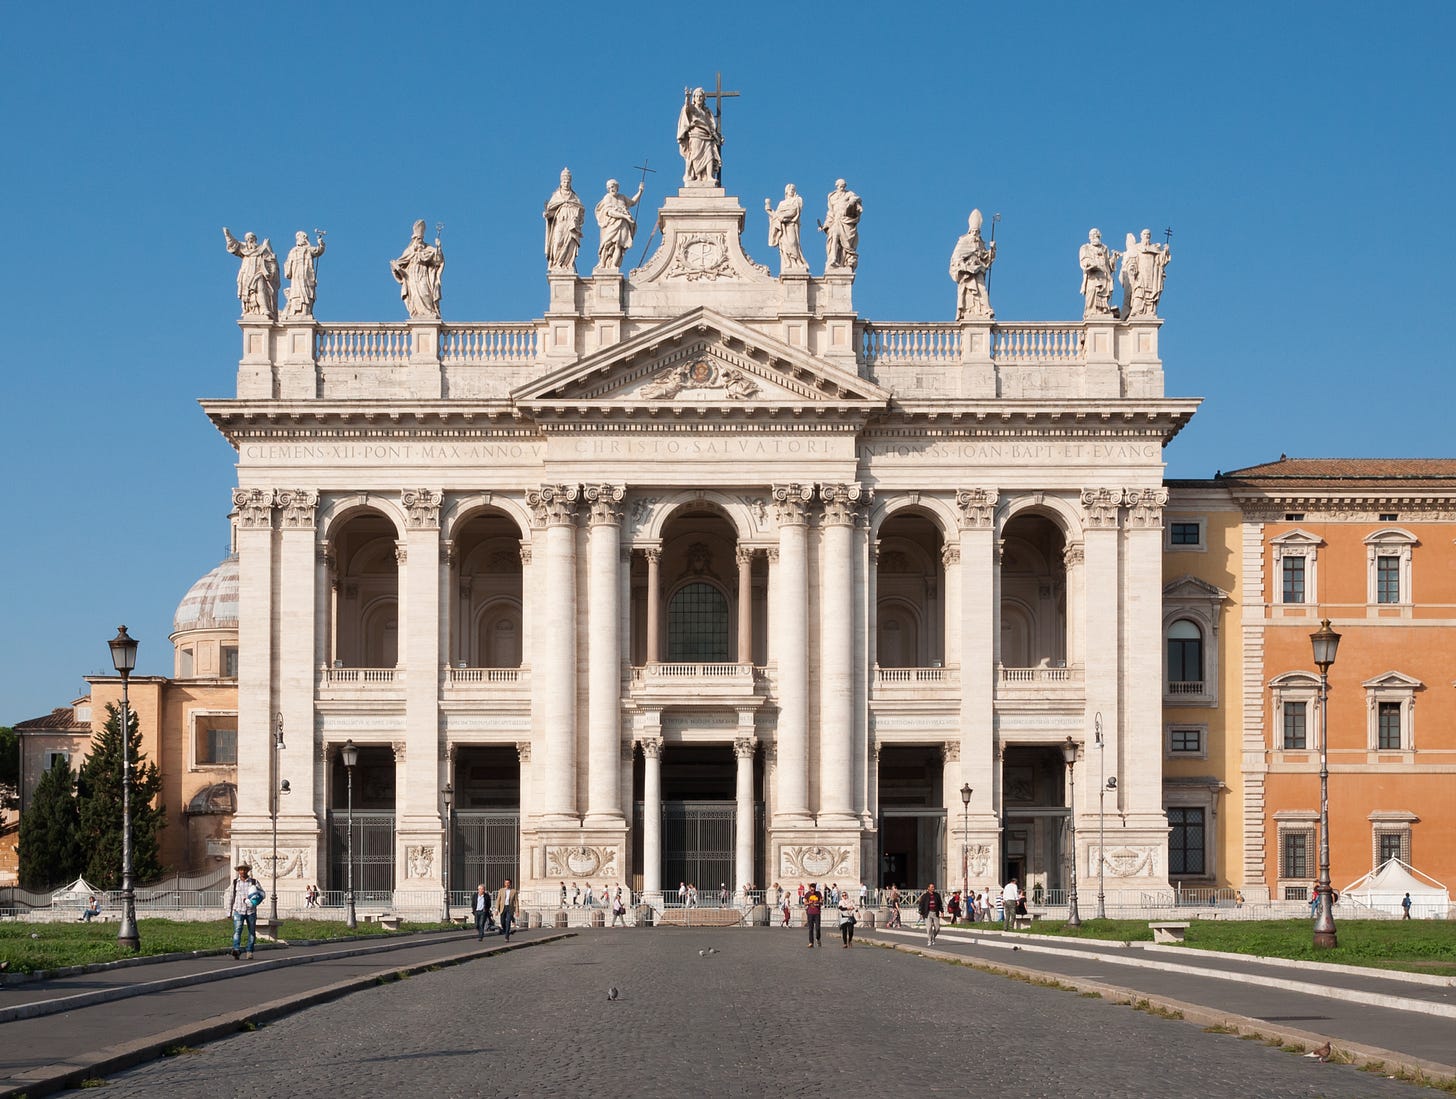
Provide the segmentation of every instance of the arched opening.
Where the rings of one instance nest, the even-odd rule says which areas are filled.
[[[939,528],[931,518],[917,511],[894,514],[883,523],[879,533],[876,575],[876,665],[886,668],[942,666],[945,654],[945,628],[943,538]]]
[[[1198,625],[1187,619],[1178,619],[1169,626],[1167,632],[1167,675],[1169,694],[1198,694],[1203,692],[1203,668],[1204,664],[1203,635]]]
[[[1004,527],[1000,568],[1000,645],[999,662],[1004,668],[1065,667],[1067,662],[1065,536],[1060,526],[1047,516],[1035,512],[1015,515]]]
[[[455,666],[486,668],[520,668],[524,651],[523,578],[520,531],[512,520],[498,512],[488,511],[472,516],[458,525],[453,536],[456,563],[450,584],[450,663]]]
[[[364,904],[389,903],[395,883],[395,853],[394,834],[396,799],[395,755],[392,746],[360,746],[352,777],[352,802],[350,798],[350,775],[339,751],[332,752],[329,800],[329,890],[348,889],[352,858],[352,881],[357,901]]]
[[[335,633],[333,651],[336,664],[343,667],[394,668],[399,664],[399,567],[396,555],[396,530],[392,522],[379,512],[363,511],[344,521],[333,540],[336,565],[334,629]]]
[[[731,521],[711,505],[700,503],[683,508],[665,523],[655,563],[645,554],[634,555],[631,574],[631,659],[634,666],[665,661],[676,663],[764,663],[767,639],[762,625],[766,620],[767,562],[760,553],[739,560],[737,531]]]
[[[668,605],[668,662],[725,663],[730,661],[730,636],[731,628],[727,597],[715,583],[695,578],[683,584],[671,595]]]

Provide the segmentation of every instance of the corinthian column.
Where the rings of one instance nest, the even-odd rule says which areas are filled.
[[[660,584],[659,572],[661,553],[660,548],[649,548],[644,551],[647,562],[647,573],[646,642],[647,646],[646,663],[650,665],[659,662],[661,658],[659,647]]]
[[[738,597],[737,631],[738,633],[737,660],[739,664],[752,664],[752,636],[751,573],[753,557],[753,550],[740,548],[734,553],[738,571],[737,583]]]
[[[439,525],[442,491],[425,488],[403,490],[400,503],[406,514],[406,547],[401,578],[401,662],[407,670],[405,681],[406,734],[404,739],[402,796],[397,805],[397,830],[402,834],[440,839],[439,688],[441,662],[440,643]]]
[[[621,624],[619,612],[621,587],[619,580],[621,502],[625,494],[623,485],[587,485],[583,491],[589,510],[588,699],[588,824],[622,824],[620,757]]]
[[[661,891],[661,755],[662,742],[660,736],[640,739],[644,757],[643,812],[643,890],[649,894]]]
[[[820,636],[819,819],[821,824],[844,824],[854,820],[855,771],[853,747],[855,726],[854,703],[854,666],[855,642],[853,528],[856,512],[868,495],[858,484],[825,484],[818,488],[823,504],[820,581]]]
[[[776,486],[773,491],[780,537],[775,595],[780,604],[771,617],[778,636],[773,647],[777,660],[779,707],[777,738],[777,773],[775,819],[778,824],[803,824],[809,820],[807,778],[808,667],[807,568],[807,509],[815,493],[812,485],[793,484]]]
[[[536,523],[545,527],[543,580],[535,592],[540,618],[545,621],[539,646],[541,668],[533,669],[534,705],[544,728],[544,759],[540,761],[541,777],[539,786],[543,816],[559,821],[576,820],[576,584],[575,529],[578,486],[550,485],[527,492],[527,505],[533,510]]]
[[[756,749],[756,739],[752,737],[737,737],[733,744],[736,766],[735,891],[742,890],[752,880],[754,845],[753,760]]]

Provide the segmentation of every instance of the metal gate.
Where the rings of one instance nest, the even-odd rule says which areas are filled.
[[[473,892],[478,884],[483,883],[492,891],[500,888],[506,878],[518,882],[519,834],[519,812],[462,811],[455,813],[451,842],[451,858],[450,877],[452,891]]]
[[[394,844],[394,813],[356,812],[352,815],[353,833],[353,886],[357,901],[365,903],[387,903],[391,900],[395,882]],[[348,888],[348,815],[330,812],[329,889],[344,890]]]
[[[696,885],[704,899],[721,884],[733,885],[736,831],[736,804],[732,801],[664,801],[662,807],[662,880],[666,893],[674,893],[678,881]]]
[[[882,809],[876,836],[877,852],[877,882],[882,888],[893,884],[903,887],[922,888],[929,882],[947,882],[946,843],[947,823],[945,809]]]

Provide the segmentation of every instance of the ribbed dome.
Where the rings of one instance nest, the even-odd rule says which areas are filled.
[[[193,585],[179,605],[174,616],[173,635],[197,630],[236,629],[239,621],[239,563],[237,554],[232,554]]]

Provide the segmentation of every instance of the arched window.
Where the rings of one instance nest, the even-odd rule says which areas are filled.
[[[1203,634],[1196,624],[1186,619],[1179,619],[1171,624],[1167,633],[1167,674],[1171,693],[1179,693],[1180,685],[1186,685],[1187,693],[1201,693],[1203,689]]]
[[[685,585],[674,594],[668,607],[668,658],[669,662],[702,663],[725,663],[730,661],[728,604],[721,591],[713,585],[705,582],[694,582]]]

